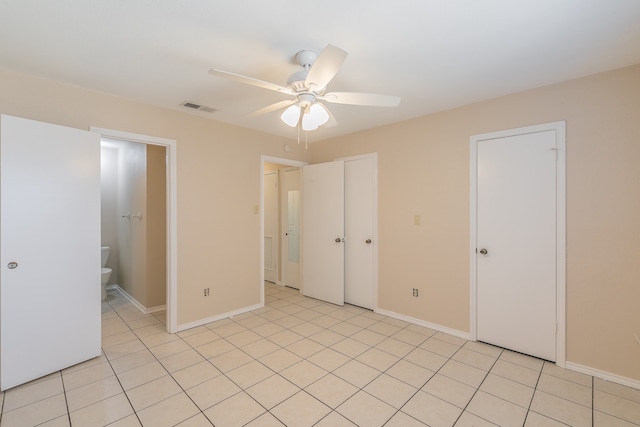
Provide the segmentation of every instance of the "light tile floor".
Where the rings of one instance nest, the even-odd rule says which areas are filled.
[[[175,334],[165,333],[164,314],[144,315],[114,290],[103,304],[102,356],[0,394],[1,426],[177,426],[359,426],[363,427],[462,426],[640,426],[640,391],[557,367],[554,364],[482,343],[472,342],[347,305],[340,307],[301,296],[293,289],[265,284],[267,307]]]

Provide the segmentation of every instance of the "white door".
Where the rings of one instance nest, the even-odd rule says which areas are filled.
[[[542,131],[481,140],[477,145],[477,336],[479,340],[552,361],[556,359],[556,173],[557,137],[555,130]]]
[[[100,234],[100,143],[98,134],[9,116],[2,115],[0,139],[1,179],[0,202],[0,389],[4,390],[100,355],[101,349]]]
[[[303,220],[302,259],[303,263],[302,274],[302,291],[304,295],[340,305],[344,305],[344,163],[340,161],[306,166],[302,167],[302,214]]]
[[[275,171],[265,172],[264,177],[264,277],[266,281],[275,283],[277,279],[278,253],[278,173],[276,169]]]
[[[362,307],[370,309],[374,308],[374,215],[374,175],[373,158],[367,158],[344,161],[345,173],[345,264],[345,302]]]
[[[285,285],[296,289],[300,289],[300,219],[301,201],[300,178],[300,169],[284,170],[282,176],[283,181],[281,197],[282,201],[282,216],[284,232],[282,254],[282,280]]]

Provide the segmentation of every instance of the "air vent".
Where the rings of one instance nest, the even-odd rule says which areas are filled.
[[[211,107],[204,106],[190,102],[187,101],[182,104],[180,104],[184,107],[209,113],[213,113],[217,110]]]

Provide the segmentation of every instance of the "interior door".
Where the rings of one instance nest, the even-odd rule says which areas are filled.
[[[277,282],[278,250],[278,171],[265,172],[263,179],[264,179],[264,276],[265,280],[273,283]]]
[[[301,216],[300,212],[301,208],[300,169],[283,170],[283,189],[281,194],[282,202],[282,209],[283,229],[286,230],[283,240],[282,258],[283,270],[283,284],[296,289],[300,289],[300,226]]]
[[[479,141],[477,151],[477,240],[478,244],[477,265],[477,336],[480,340],[552,361],[556,359],[556,151],[556,131],[549,130]]]
[[[0,388],[4,390],[100,355],[101,350],[100,233],[100,143],[98,134],[9,116],[2,115],[0,139],[0,228]]]
[[[374,309],[374,243],[373,239],[374,223],[374,193],[373,184],[374,176],[373,159],[370,157],[359,159],[344,161],[345,175],[345,279],[345,302],[365,308]]]
[[[302,258],[303,262],[302,275],[302,294],[339,305],[344,305],[344,163],[340,161],[306,166],[302,167],[302,213],[303,221]]]

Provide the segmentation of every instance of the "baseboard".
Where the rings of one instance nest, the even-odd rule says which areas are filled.
[[[618,375],[586,366],[571,362],[566,361],[565,368],[578,372],[612,382],[640,390],[640,381]]]
[[[116,290],[128,300],[137,308],[144,314],[149,314],[160,311],[166,310],[166,305],[164,305],[148,308],[139,303],[137,300],[118,285],[110,285],[106,287],[107,290],[112,289]]]
[[[470,334],[466,332],[460,331],[439,325],[428,322],[415,318],[382,309],[374,309],[375,312],[386,316],[401,320],[438,331],[464,339],[469,340],[471,339]]]
[[[179,332],[196,327],[205,325],[209,323],[228,318],[258,309],[263,308],[265,304],[257,304],[255,305],[246,307],[231,311],[211,317],[180,325],[177,326],[176,332]]]

